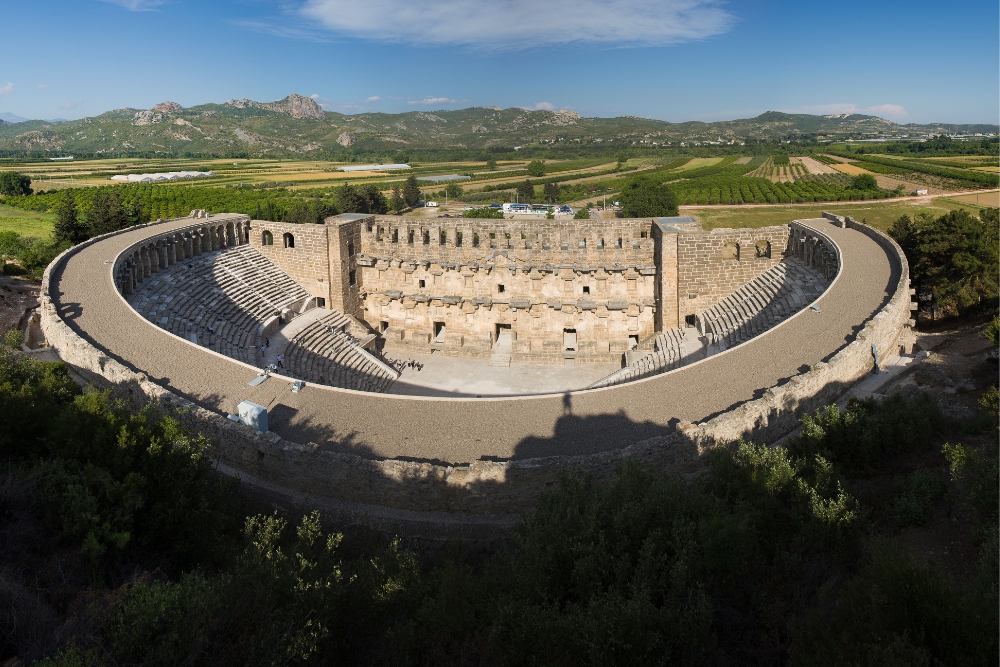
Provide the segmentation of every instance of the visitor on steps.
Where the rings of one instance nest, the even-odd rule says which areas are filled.
[[[283,362],[282,355],[278,354],[280,355],[277,355],[276,360],[277,367],[281,368],[285,368],[283,366]]]

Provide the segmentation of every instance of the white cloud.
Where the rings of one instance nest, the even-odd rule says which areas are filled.
[[[412,100],[407,102],[408,105],[432,105],[453,104],[457,103],[457,100],[451,99],[444,97],[426,97],[420,100]]]
[[[308,27],[294,24],[302,22],[293,20],[291,25],[281,17],[273,20],[263,21],[235,20],[229,22],[239,27],[259,33],[284,38],[317,42],[325,42],[329,41]]]
[[[803,113],[821,115],[844,114],[852,114],[875,115],[895,121],[902,121],[907,119],[909,115],[904,106],[893,104],[885,104],[862,107],[852,103],[834,103],[830,104],[805,106],[795,109],[786,109],[787,113]]]
[[[49,88],[50,87],[49,84],[41,84],[41,83],[37,85],[37,88],[40,90],[44,90]]]
[[[4,96],[9,94],[13,92],[14,88],[13,83],[9,82],[4,85],[0,86],[0,96]]]
[[[381,102],[382,98],[379,96],[370,96],[364,101],[367,103],[372,103]]]
[[[165,4],[166,0],[103,0],[106,2],[120,6],[131,11],[151,11],[160,5]]]
[[[604,45],[612,47],[659,46],[700,39],[726,32],[735,21],[734,15],[722,9],[720,0],[548,0],[543,3],[527,0],[370,0],[363,2],[348,0],[306,0],[301,10],[302,15],[336,32],[365,38],[422,45],[451,45],[470,46],[480,49],[522,49],[575,43]]]
[[[555,105],[548,102],[543,101],[537,103],[531,108],[535,110],[547,110],[551,111],[555,110]]]
[[[883,104],[874,106],[868,107],[868,111],[876,115],[882,116],[893,119],[906,119],[909,115],[903,106],[892,104]]]

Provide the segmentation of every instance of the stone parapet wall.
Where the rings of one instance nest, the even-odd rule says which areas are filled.
[[[140,405],[153,400],[164,412],[174,415],[186,429],[206,435],[212,443],[211,455],[221,471],[240,477],[251,486],[277,494],[302,507],[318,507],[340,521],[361,521],[381,530],[434,539],[451,538],[490,540],[508,528],[518,514],[530,508],[539,493],[556,485],[567,470],[583,469],[601,478],[609,476],[623,459],[637,459],[660,471],[683,472],[695,469],[703,452],[717,443],[747,437],[771,441],[793,429],[801,413],[829,402],[872,368],[871,343],[886,355],[908,330],[909,306],[908,266],[897,244],[875,229],[855,223],[852,227],[876,240],[897,264],[899,278],[889,302],[866,323],[856,339],[825,362],[779,386],[768,389],[762,398],[743,404],[702,424],[682,423],[676,432],[636,442],[620,450],[577,456],[551,456],[502,461],[483,460],[451,465],[390,458],[372,459],[326,450],[312,443],[293,443],[271,434],[261,434],[178,397],[139,372],[133,371],[92,345],[63,321],[52,302],[51,290],[66,260],[82,249],[111,235],[98,237],[68,250],[51,262],[44,275],[40,303],[42,327],[49,342],[66,361],[108,382],[114,394]],[[813,235],[836,248],[836,244],[821,232],[810,228]],[[285,378],[273,377],[270,382],[286,382]],[[155,225],[149,225],[151,237],[156,234]],[[460,401],[454,409],[467,410]]]
[[[249,242],[267,258],[307,291],[315,296],[326,300],[328,307],[332,299],[331,270],[327,225],[286,223],[256,220],[250,220]],[[285,234],[290,234],[294,240],[294,247],[285,247]],[[265,245],[264,240],[266,233],[270,233],[271,244]]]
[[[788,224],[755,229],[716,229],[706,233],[676,235],[677,297],[677,322],[683,322],[685,317],[702,312],[777,264],[787,255],[790,230]]]
[[[808,371],[792,377],[786,384],[769,388],[760,399],[747,402],[702,424],[682,423],[678,430],[703,447],[715,442],[730,442],[742,437],[770,443],[793,430],[802,414],[816,410],[832,402],[847,389],[874,369],[873,344],[883,358],[899,352],[898,345],[910,335],[910,312],[911,308],[907,259],[900,247],[888,236],[869,226],[852,221],[850,228],[860,231],[876,241],[897,264],[899,277],[888,303],[873,317],[869,319],[853,341],[839,351],[829,361],[816,363]],[[829,264],[843,265],[839,249],[831,239],[820,231],[794,222],[792,228],[822,241],[836,255]],[[808,311],[803,311],[795,317],[808,316]]]

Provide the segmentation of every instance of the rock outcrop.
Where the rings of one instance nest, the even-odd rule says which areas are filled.
[[[184,107],[177,103],[170,101],[166,101],[152,107],[152,111],[161,113],[163,114],[172,113],[183,110]]]
[[[283,99],[268,103],[262,103],[247,99],[230,100],[225,104],[237,108],[256,108],[289,115],[294,118],[307,119],[324,119],[324,111],[313,99],[296,94],[292,94]]]
[[[350,146],[355,143],[357,139],[355,135],[349,132],[343,132],[337,137],[336,142],[341,145],[345,147]]]

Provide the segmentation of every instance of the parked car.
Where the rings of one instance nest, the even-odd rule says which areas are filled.
[[[426,208],[427,207],[434,208],[440,207],[439,206],[438,202],[433,201],[429,201],[424,204]]]

